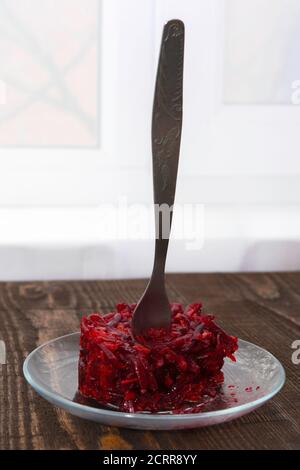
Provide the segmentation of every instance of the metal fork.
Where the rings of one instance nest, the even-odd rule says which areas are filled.
[[[172,221],[180,147],[182,123],[183,66],[184,52],[184,25],[182,21],[175,19],[168,22],[164,27],[162,38],[155,90],[152,118],[152,145],[153,167],[154,203],[155,211],[155,254],[152,275],[145,291],[137,305],[133,315],[132,326],[133,336],[138,337],[151,328],[170,328],[171,322],[171,310],[165,287],[165,266]]]

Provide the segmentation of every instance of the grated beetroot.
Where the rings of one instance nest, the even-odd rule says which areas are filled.
[[[236,338],[230,336],[214,323],[214,316],[201,314],[201,304],[191,304],[185,312],[181,304],[171,304],[172,314],[172,322],[171,331],[159,330],[148,331],[147,338],[140,338],[138,343],[131,334],[131,320],[135,305],[118,304],[116,311],[103,316],[96,313],[82,318],[81,327],[79,370],[79,392],[83,397],[95,400],[102,406],[113,405],[126,412],[153,412],[166,411],[177,413],[201,411],[202,405],[216,396],[224,380],[222,369],[225,356],[235,361],[234,354],[238,347]]]

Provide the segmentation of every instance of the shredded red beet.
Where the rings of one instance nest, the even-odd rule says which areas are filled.
[[[131,334],[131,320],[135,305],[118,304],[116,312],[103,316],[95,314],[82,318],[81,329],[79,371],[79,391],[83,397],[95,400],[102,406],[113,405],[126,412],[149,412],[170,411],[174,413],[201,411],[201,405],[215,397],[224,379],[222,368],[226,356],[235,362],[234,353],[237,349],[237,339],[228,335],[214,323],[214,316],[201,314],[201,304],[191,304],[185,312],[181,304],[172,304],[172,322],[171,331],[153,330],[148,332],[147,339],[140,338],[138,343]]]

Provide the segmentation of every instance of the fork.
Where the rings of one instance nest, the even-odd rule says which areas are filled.
[[[155,219],[155,251],[152,275],[145,291],[135,309],[132,321],[132,331],[135,338],[139,337],[152,328],[170,329],[171,323],[171,310],[165,287],[165,267],[172,221],[177,177],[182,125],[183,66],[184,52],[184,25],[181,20],[175,19],[170,21],[164,26],[162,38],[156,81],[152,118],[152,157]]]

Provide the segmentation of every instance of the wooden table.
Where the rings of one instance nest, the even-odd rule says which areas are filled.
[[[53,407],[35,393],[25,382],[22,372],[23,360],[36,346],[52,338],[78,330],[81,314],[100,310],[106,314],[118,301],[133,302],[137,300],[145,287],[145,280],[88,282],[0,283],[0,340],[4,341],[7,349],[7,364],[0,366],[0,449],[171,449],[300,449],[300,366],[292,363],[292,343],[300,338],[300,273],[268,274],[189,274],[168,276],[168,291],[171,300],[186,304],[200,300],[204,303],[206,312],[216,313],[219,323],[233,334],[256,343],[272,352],[284,365],[287,375],[286,386],[277,397],[257,411],[230,423],[205,429],[167,432],[146,432],[106,427],[77,418]]]

